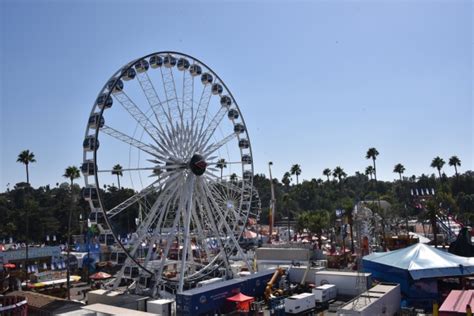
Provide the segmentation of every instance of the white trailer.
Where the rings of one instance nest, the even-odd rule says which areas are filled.
[[[336,285],[332,284],[326,284],[321,286],[320,286],[313,289],[312,292],[315,296],[317,305],[318,304],[322,304],[327,303],[331,300],[335,299],[337,295],[337,290]]]
[[[288,314],[293,314],[293,315],[302,313],[307,312],[312,310],[316,307],[314,294],[310,293],[303,293],[301,294],[294,295],[285,299],[285,313]]]
[[[332,284],[336,285],[338,295],[351,297],[355,297],[365,291],[371,287],[371,273],[344,272],[342,271],[333,271],[323,270],[315,273],[315,285],[318,286],[326,284]],[[361,285],[365,282],[366,288]]]
[[[384,315],[389,316],[397,314],[400,308],[401,295],[400,290],[400,284],[387,284],[382,283],[375,286],[369,290],[361,294],[361,295],[340,308],[337,313],[338,316],[361,316]]]
[[[176,316],[176,307],[175,300],[171,299],[158,299],[156,300],[148,301],[147,304],[147,311],[151,313],[157,314],[161,316]]]

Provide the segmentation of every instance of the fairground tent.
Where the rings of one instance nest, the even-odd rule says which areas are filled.
[[[398,269],[407,271],[413,280],[417,280],[427,278],[432,278],[456,276],[469,275],[474,273],[474,258],[468,258],[455,255],[427,245],[422,243],[418,243],[408,247],[394,251],[379,253],[373,253],[364,257],[363,262],[364,269],[383,267],[387,272],[387,269]]]
[[[421,243],[417,243],[409,247],[393,251],[380,253],[373,253],[364,257],[362,262],[364,271],[372,273],[373,279],[388,282],[399,283],[403,294],[409,299],[427,300],[436,299],[438,296],[437,278],[452,277],[474,274],[474,258],[461,257]]]

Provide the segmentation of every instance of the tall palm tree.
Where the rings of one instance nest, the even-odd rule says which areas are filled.
[[[326,167],[323,171],[323,175],[327,177],[327,181],[329,182],[329,178],[331,175],[331,169],[327,168]]]
[[[461,166],[461,160],[456,156],[452,156],[449,160],[448,164],[450,165],[448,166],[452,166],[455,168],[455,172],[456,178],[458,175],[457,166]]]
[[[370,180],[372,180],[372,175],[374,174],[374,170],[373,166],[369,166],[367,167],[366,167],[365,171],[365,175],[369,176]]]
[[[402,179],[402,174],[404,173],[405,169],[405,167],[401,164],[399,163],[395,165],[394,168],[393,172],[396,173],[398,173],[400,178],[400,182]]]
[[[66,168],[63,177],[70,179],[71,183],[71,187],[72,189],[74,179],[80,178],[80,173],[79,169],[75,166],[70,166]]]
[[[301,173],[301,168],[299,164],[294,164],[291,168],[290,172],[291,172],[292,175],[296,175],[297,185],[299,184],[298,178]]]
[[[372,159],[373,163],[373,171],[375,180],[377,183],[377,179],[376,162],[375,162],[377,155],[378,157],[379,153],[376,148],[369,148],[369,149],[366,154],[366,159]]]
[[[441,170],[445,163],[445,161],[441,158],[438,156],[432,160],[431,167],[437,169],[439,174],[439,178],[441,179]]]
[[[221,175],[220,177],[222,182],[223,173],[223,169],[226,168],[227,168],[226,160],[222,158],[217,161],[216,166],[217,168],[221,169]]]
[[[123,169],[121,165],[120,164],[116,164],[113,168],[112,172],[112,175],[116,175],[117,177],[118,182],[118,186],[119,190],[121,189],[120,182],[120,176],[123,176],[123,172],[122,171]]]
[[[284,176],[283,174],[282,182],[285,186],[288,190],[288,188],[290,184],[292,179],[291,178],[291,174],[289,172],[285,172]]]
[[[25,164],[26,170],[27,182],[29,185],[29,171],[28,166],[31,162],[32,163],[36,162],[34,153],[29,151],[30,150],[24,150],[18,155],[17,160],[17,162]]]
[[[337,178],[339,183],[341,183],[343,177],[344,179],[347,175],[344,171],[340,166],[337,166],[333,171],[332,173],[334,178]]]

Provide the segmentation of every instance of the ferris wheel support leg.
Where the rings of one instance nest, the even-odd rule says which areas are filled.
[[[188,197],[185,204],[186,208],[185,219],[185,226],[184,239],[183,254],[179,282],[179,286],[178,291],[180,294],[183,290],[185,270],[187,258],[188,249],[189,245],[189,238],[190,240],[189,234],[191,215],[192,208],[193,204],[193,197],[195,178],[196,176],[192,174],[189,175],[189,180],[187,188],[186,193],[185,193]]]

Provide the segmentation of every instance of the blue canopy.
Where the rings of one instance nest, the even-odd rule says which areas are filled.
[[[380,265],[386,266],[386,271],[394,269],[406,270],[414,280],[442,277],[458,276],[474,274],[474,258],[461,257],[421,243],[417,243],[409,247],[393,251],[380,253],[373,253],[364,257],[363,262],[364,268],[373,267]]]

